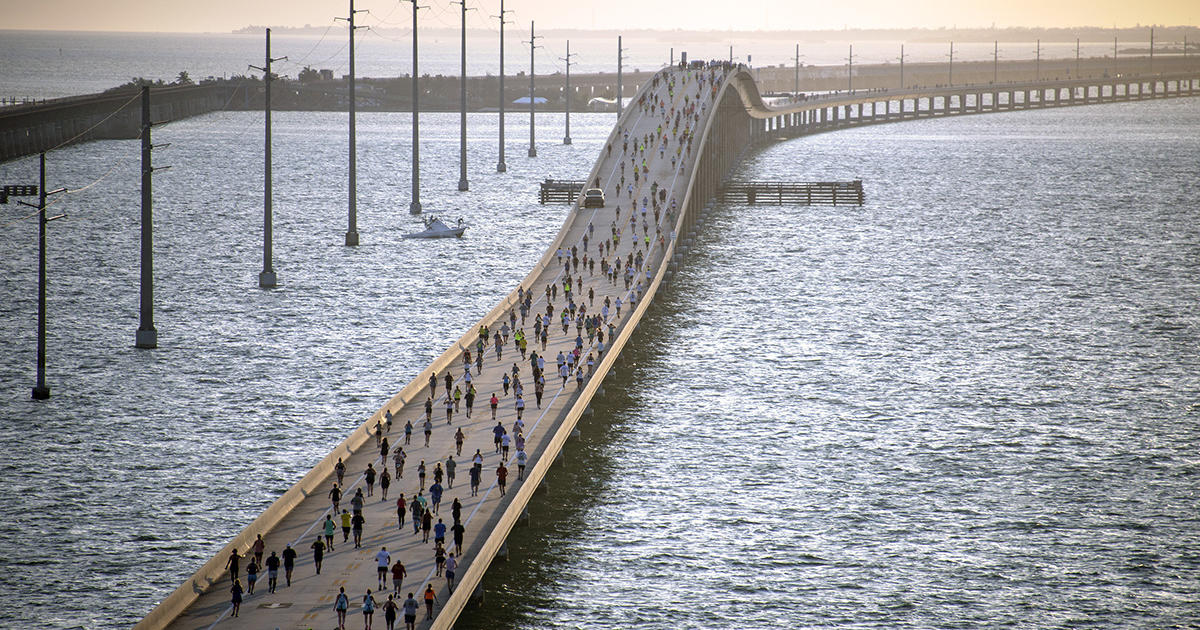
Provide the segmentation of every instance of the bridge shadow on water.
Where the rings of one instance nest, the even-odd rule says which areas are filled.
[[[546,625],[546,611],[561,609],[562,582],[573,580],[572,565],[579,556],[594,552],[587,546],[589,530],[604,529],[605,524],[595,522],[597,509],[610,502],[610,490],[624,481],[619,476],[624,468],[619,461],[627,451],[640,448],[630,429],[650,414],[649,409],[655,404],[654,375],[671,369],[672,357],[662,352],[690,327],[687,310],[697,292],[689,290],[688,283],[697,281],[686,269],[705,261],[705,234],[699,234],[696,248],[686,256],[675,281],[661,289],[611,374],[604,381],[604,395],[595,397],[592,406],[594,414],[579,421],[580,434],[565,443],[562,460],[550,469],[544,485],[549,490],[536,495],[529,507],[529,524],[516,526],[507,539],[508,560],[495,559],[483,578],[484,602],[466,607],[454,627],[473,630]],[[581,599],[588,599],[586,591],[574,594]]]

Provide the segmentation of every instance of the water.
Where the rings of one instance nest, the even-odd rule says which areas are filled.
[[[627,360],[535,506],[533,525],[513,534],[511,561],[488,572],[488,602],[462,625],[486,627],[1161,627],[1192,625],[1200,615],[1197,485],[1199,227],[1194,198],[1200,103],[1193,99],[1013,113],[862,128],[785,142],[747,157],[741,177],[865,180],[866,208],[719,207],[672,289],[661,295]],[[51,154],[50,186],[78,187],[113,169],[108,179],[54,207],[71,215],[50,225],[49,401],[33,404],[36,224],[3,206],[0,333],[10,351],[0,355],[0,499],[13,510],[0,526],[0,627],[128,628],[523,278],[561,223],[564,208],[533,203],[537,180],[586,173],[614,116],[573,116],[573,146],[560,145],[561,116],[539,116],[539,159],[525,159],[525,117],[509,118],[508,175],[495,175],[495,116],[471,116],[471,193],[457,194],[457,115],[423,116],[424,204],[475,224],[463,241],[412,244],[396,237],[419,223],[408,215],[408,114],[371,113],[359,116],[360,248],[345,248],[345,114],[287,112],[276,115],[276,252],[281,288],[260,291],[260,115],[215,113],[156,129],[157,162],[174,166],[156,175],[156,293],[160,350],[132,349],[137,320],[137,145],[129,140],[91,143]],[[33,160],[0,165],[5,182],[35,177]]]
[[[1200,519],[1197,515],[1200,429],[1200,208],[1193,198],[1200,147],[1200,103],[1195,99],[916,122],[843,131],[780,143],[748,157],[737,174],[747,179],[864,180],[869,201],[865,208],[718,207],[672,289],[661,296],[597,413],[549,478],[550,493],[536,503],[531,525],[510,537],[511,561],[495,565],[486,578],[489,600],[462,626],[542,628],[712,627],[897,628],[1059,627],[1130,628],[1193,627],[1200,619]]]

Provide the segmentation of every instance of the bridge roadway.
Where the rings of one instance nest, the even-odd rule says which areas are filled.
[[[621,280],[610,284],[597,263],[595,273],[579,269],[583,282],[574,291],[588,306],[588,313],[599,313],[605,300],[612,300],[610,321],[617,327],[618,352],[644,307],[633,313],[639,282],[644,288],[660,267],[671,230],[664,227],[661,242],[656,236],[653,211],[646,212],[650,241],[648,247],[639,212],[634,231],[629,222],[633,201],[649,195],[651,181],[668,189],[668,200],[682,198],[696,159],[685,150],[674,168],[670,162],[679,141],[671,139],[661,159],[655,142],[644,153],[647,172],[629,194],[633,169],[629,160],[642,136],[655,136],[659,125],[671,136],[660,112],[634,104],[622,116],[588,181],[601,181],[609,201],[604,208],[573,208],[551,247],[521,285],[534,293],[531,313],[523,328],[533,338],[533,312],[546,313],[546,285],[559,284],[546,350],[534,339],[528,347],[547,357],[544,405],[536,407],[529,361],[522,359],[510,337],[499,360],[489,340],[482,371],[471,374],[479,396],[469,419],[464,406],[447,424],[444,403],[444,375],[449,371],[456,385],[463,388],[462,348],[475,348],[476,326],[361,427],[137,626],[141,628],[327,628],[335,625],[334,599],[343,586],[351,602],[350,625],[362,624],[360,606],[368,588],[377,591],[376,555],[383,546],[408,569],[400,599],[414,592],[419,601],[427,583],[436,588],[439,613],[451,596],[444,579],[434,577],[434,547],[408,526],[398,527],[394,500],[402,493],[409,500],[418,489],[417,464],[424,460],[432,484],[434,464],[453,456],[457,464],[456,477],[434,518],[452,524],[449,504],[457,497],[462,503],[465,557],[459,564],[460,591],[437,627],[449,627],[495,555],[513,524],[511,516],[502,523],[507,508],[519,515],[598,386],[600,376],[614,365],[616,351],[604,352],[595,381],[580,389],[573,374],[566,382],[556,373],[556,354],[573,350],[578,329],[573,323],[564,334],[559,313],[566,305],[562,288],[563,270],[555,250],[576,247],[580,258],[597,256],[597,245],[616,228],[620,240],[607,259],[625,258],[638,252],[648,256],[647,267],[636,274],[630,291]],[[326,552],[321,575],[314,572],[311,547],[332,507],[327,495],[333,484],[332,463],[340,456],[347,465],[345,508],[354,492],[364,487],[363,472],[370,463],[378,470],[393,467],[391,456],[384,460],[370,432],[388,408],[395,420],[386,437],[408,453],[402,477],[393,481],[386,501],[377,486],[363,509],[366,523],[361,549],[344,540],[339,522],[332,552]],[[231,616],[229,575],[222,568],[234,547],[245,555],[257,533],[264,536],[268,556],[289,544],[300,553],[291,587],[285,585],[281,570],[278,591],[269,594],[264,570],[252,595],[247,594],[237,619]],[[494,391],[500,400],[496,419],[511,432],[516,418],[514,395],[504,395],[499,380],[518,364],[528,402],[524,415],[529,467],[526,481],[518,480],[514,448],[506,462],[510,471],[507,496],[502,496],[495,479],[501,456],[495,452],[488,400]],[[674,70],[662,72],[641,87],[636,98],[667,101],[667,111],[700,101],[699,117],[679,130],[703,128],[711,111],[712,82],[700,86],[699,73]],[[424,445],[423,427],[430,374],[437,374],[438,388],[434,394],[433,431],[429,446]],[[496,331],[518,299],[515,291],[481,321]],[[483,481],[477,497],[468,491],[468,469],[477,450],[483,455]],[[467,437],[460,457],[455,453],[454,432],[461,427]],[[583,333],[584,357],[597,354],[598,346]],[[374,620],[383,627],[382,605],[391,589],[390,576]],[[406,421],[414,425],[412,444],[402,445]],[[672,98],[667,84],[672,78],[678,82]],[[619,191],[623,163],[627,189]],[[573,408],[576,412],[568,428],[562,425]],[[629,154],[623,151],[625,131],[629,137]],[[242,586],[246,585],[243,559]],[[616,316],[618,298],[623,306]]]
[[[546,351],[535,340],[528,347],[547,356],[545,399],[540,409],[535,405],[528,361],[520,359],[509,340],[500,361],[489,347],[481,374],[472,374],[479,394],[471,419],[456,411],[452,424],[446,424],[441,376],[450,371],[459,387],[463,384],[462,349],[475,347],[475,326],[352,434],[137,625],[136,629],[280,628],[285,630],[335,626],[334,597],[343,586],[351,601],[350,628],[361,624],[360,604],[367,588],[377,589],[375,555],[383,545],[409,570],[401,594],[414,593],[419,599],[426,584],[434,585],[439,603],[432,623],[419,614],[419,627],[449,628],[474,594],[492,560],[505,557],[504,542],[546,474],[609,371],[618,368],[617,359],[658,289],[670,278],[693,241],[720,181],[747,148],[775,137],[823,130],[815,111],[851,105],[833,100],[766,106],[749,72],[719,70],[688,73],[672,68],[645,82],[609,137],[613,152],[603,151],[586,181],[601,181],[609,200],[603,209],[573,209],[550,247],[521,284],[534,294],[533,311],[546,312],[545,286],[560,283]],[[595,290],[594,314],[606,298],[623,300],[622,315],[609,318],[617,328],[596,364],[596,374],[580,387],[571,379],[564,383],[555,373],[555,355],[573,349],[576,330],[563,333],[558,314],[565,304],[561,289],[563,269],[555,250],[576,246],[591,258],[614,225],[620,240],[609,260],[641,250],[648,258],[647,270],[638,275],[646,291],[633,309],[623,282],[611,284],[600,274],[582,270],[577,294]],[[415,428],[402,478],[394,480],[386,502],[377,490],[365,506],[366,526],[362,549],[335,537],[335,550],[326,554],[322,574],[315,575],[310,548],[330,507],[327,497],[338,457],[347,461],[347,498],[363,485],[362,472],[368,464],[385,465],[371,432],[389,408],[396,421],[387,436],[393,445],[402,440],[404,422],[412,421]],[[454,455],[458,472],[437,516],[450,523],[448,504],[456,497],[463,502],[465,556],[458,568],[459,586],[451,595],[444,579],[433,577],[433,545],[421,543],[410,527],[397,528],[393,500],[402,492],[408,499],[416,489],[416,464],[423,459],[429,467]],[[698,117],[687,124],[695,144],[673,168],[670,158],[678,140],[672,137],[662,159],[654,146],[645,153],[649,173],[634,186],[633,200],[648,196],[650,182],[658,182],[678,204],[677,215],[663,213],[662,240],[641,241],[640,217],[634,230],[629,224],[630,194],[619,190],[621,160],[626,161],[626,185],[633,179],[622,137],[629,133],[631,151],[640,137],[654,134],[663,117],[643,104],[650,99],[669,101],[666,109],[683,107],[685,94],[690,104],[699,99]],[[258,533],[265,537],[268,555],[290,543],[300,554],[292,585],[267,594],[264,574],[237,618],[230,617],[230,580],[223,567],[232,548],[245,553]],[[494,452],[488,399],[494,390],[501,398],[497,418],[510,431],[515,419],[514,396],[501,396],[500,376],[518,363],[528,400],[525,416],[529,466],[525,480],[518,480],[511,453],[509,493],[501,497],[494,476],[501,457]],[[439,375],[432,440],[426,448],[421,431],[430,374]],[[477,498],[465,489],[470,458],[477,449],[482,453],[484,481]],[[479,321],[496,330],[516,303],[516,290]],[[462,457],[454,454],[453,431],[461,427],[467,435]],[[1171,95],[1192,95],[1197,78],[1188,78]],[[847,98],[883,101],[898,95],[871,93]],[[599,351],[585,336],[583,357]],[[581,242],[591,224],[595,230],[585,251]],[[666,85],[669,79],[679,82],[672,98]],[[715,77],[700,88],[696,76]],[[383,623],[383,612],[377,609],[375,623]],[[532,313],[524,329],[532,335]],[[621,221],[616,221],[616,206],[622,207]]]

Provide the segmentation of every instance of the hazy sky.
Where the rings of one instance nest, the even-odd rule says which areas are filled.
[[[506,0],[518,23],[534,19],[541,27],[697,29],[821,29],[893,27],[1058,26],[1132,26],[1136,24],[1192,25],[1200,15],[1200,0],[914,0],[862,0],[832,3],[827,0],[739,0],[735,2],[706,0]],[[327,25],[333,16],[346,14],[348,1],[317,0],[83,0],[0,0],[0,28],[185,32],[225,32],[251,24],[275,26]],[[365,23],[378,24],[380,19],[396,27],[407,27],[410,18],[398,0],[358,0],[356,8],[369,8],[374,18],[363,18]],[[449,21],[450,0],[423,0],[437,16],[431,27]],[[498,12],[499,0],[468,0],[468,6],[477,6],[484,17]]]

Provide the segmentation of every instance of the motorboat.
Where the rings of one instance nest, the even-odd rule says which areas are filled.
[[[438,238],[461,237],[467,226],[460,217],[457,221],[457,225],[453,226],[448,225],[436,216],[429,216],[424,219],[425,229],[419,232],[411,233],[402,235],[403,238]]]

